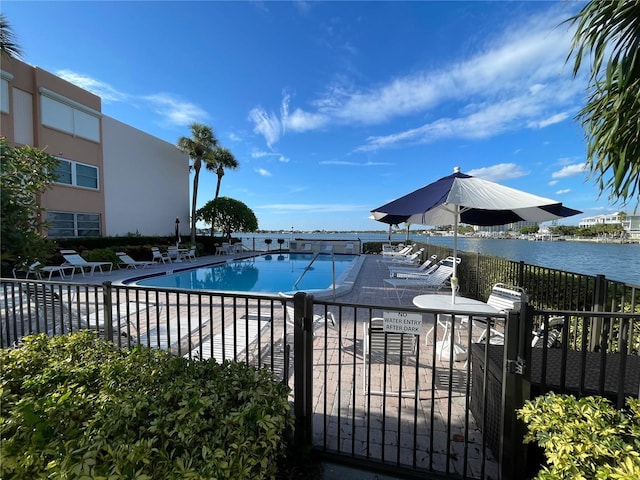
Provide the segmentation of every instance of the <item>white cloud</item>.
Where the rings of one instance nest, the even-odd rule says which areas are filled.
[[[559,183],[558,180],[552,180],[548,182],[549,187],[550,186],[553,186]]]
[[[571,189],[562,189],[555,192],[558,195],[562,195],[567,194],[571,192]]]
[[[416,125],[404,131],[371,137],[357,151],[369,151],[401,144],[425,143],[445,138],[486,138],[506,131],[523,128],[541,128],[565,120],[575,108],[576,100],[582,93],[584,84],[573,80],[565,62],[572,36],[566,25],[558,26],[567,16],[567,9],[560,7],[549,9],[545,14],[529,18],[480,45],[475,56],[458,60],[431,71],[420,71],[410,75],[393,77],[381,85],[356,87],[346,80],[328,87],[325,95],[310,102],[310,109],[295,108],[290,115],[290,95],[284,95],[281,108],[282,118],[278,128],[277,117],[268,115],[251,116],[257,132],[263,134],[269,146],[279,140],[285,129],[298,132],[322,128],[332,125],[358,125],[383,124],[394,118],[416,115],[433,119],[422,125]],[[471,98],[477,101],[473,104],[465,103]]]
[[[478,169],[473,169],[467,172],[462,172],[476,177],[495,182],[499,182],[528,175],[530,173],[513,163],[504,163]]]
[[[267,177],[268,177],[272,176],[270,172],[263,168],[257,168],[256,167],[255,172],[262,176]]]
[[[570,112],[562,112],[551,115],[547,118],[542,119],[530,122],[528,125],[533,128],[544,128],[550,125],[556,124],[562,122],[570,116]]]
[[[335,160],[328,160],[324,161],[320,161],[319,164],[322,165],[330,165],[353,166],[360,167],[381,166],[390,166],[395,164],[391,162],[373,162],[371,161],[361,162],[345,161]]]
[[[584,174],[586,167],[586,163],[580,163],[578,164],[568,165],[564,167],[560,170],[552,173],[552,177],[553,179],[570,177]]]
[[[251,157],[254,158],[261,158],[269,156],[276,156],[279,154],[271,152],[259,151],[254,150],[254,151],[251,152]]]
[[[281,135],[283,132],[283,128],[277,116],[273,113],[269,113],[260,107],[256,107],[249,112],[249,118],[254,124],[254,132],[262,135],[265,139],[268,146],[270,147],[279,140]]]
[[[106,103],[126,102],[139,105],[152,111],[163,119],[161,123],[166,123],[179,126],[186,126],[194,122],[202,122],[208,118],[207,113],[195,104],[178,98],[172,94],[162,93],[143,95],[133,95],[122,92],[108,84],[79,73],[68,70],[60,70],[55,74],[68,81],[99,96]]]
[[[105,103],[126,101],[131,98],[129,95],[116,89],[108,84],[80,73],[64,69],[56,71],[56,75],[63,79],[100,97]]]
[[[290,159],[283,155],[279,153],[275,152],[271,152],[259,151],[255,150],[251,152],[251,157],[253,158],[276,157],[277,157],[277,161],[281,162],[282,163],[287,163],[291,160]]]
[[[155,94],[143,97],[149,104],[152,109],[159,115],[167,120],[170,124],[180,126],[187,126],[195,122],[201,122],[208,117],[207,113],[195,104],[178,99],[169,94]]]

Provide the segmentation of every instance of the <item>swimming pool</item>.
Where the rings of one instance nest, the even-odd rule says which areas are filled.
[[[312,292],[317,295],[323,291],[332,292],[333,267],[335,263],[336,288],[343,290],[358,275],[355,267],[361,264],[359,255],[340,255],[289,253],[260,255],[244,259],[235,260],[164,275],[146,278],[135,282],[136,285],[166,288],[174,288],[192,290],[216,290],[236,292],[282,293],[294,293],[298,291]]]

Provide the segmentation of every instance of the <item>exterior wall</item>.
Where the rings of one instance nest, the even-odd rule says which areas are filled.
[[[104,156],[104,169],[103,173],[106,196],[105,206],[106,214],[106,234],[111,236],[138,233],[144,235],[173,235],[176,217],[180,219],[180,231],[184,238],[190,235],[189,212],[189,161],[188,156],[169,143],[138,130],[107,116],[103,116],[102,125]]]
[[[101,98],[46,71],[15,59],[3,59],[1,67],[3,82],[8,82],[8,90],[2,90],[2,101],[9,106],[8,112],[2,111],[0,118],[0,133],[11,145],[30,144],[64,160],[97,168],[97,188],[85,187],[56,183],[41,195],[40,203],[46,210],[68,214],[91,214],[100,216],[100,235],[111,236],[138,233],[144,235],[173,235],[176,217],[180,219],[181,232],[186,238],[190,234],[189,211],[189,158],[171,144],[101,114]],[[43,112],[43,94],[48,105],[58,105]],[[74,125],[72,134],[64,125]],[[76,131],[88,125],[89,130]],[[51,127],[52,122],[61,128]]]
[[[10,81],[9,96],[10,112],[2,115],[1,133],[11,144],[19,144],[16,139],[28,137],[33,139],[33,146],[60,158],[98,167],[98,189],[84,188],[56,183],[41,195],[40,202],[45,210],[69,213],[87,213],[100,215],[100,232],[105,233],[105,194],[102,179],[103,166],[102,143],[85,139],[43,124],[42,120],[41,101],[43,89],[56,95],[65,101],[91,112],[97,117],[101,116],[101,98],[37,67],[32,67],[13,58],[2,63],[2,70],[14,76]],[[33,132],[20,132],[15,130],[20,127],[18,122],[14,122],[14,115],[20,115],[14,103],[13,89],[31,94],[32,124]]]

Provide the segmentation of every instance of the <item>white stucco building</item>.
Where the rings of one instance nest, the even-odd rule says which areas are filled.
[[[640,238],[640,215],[631,215],[620,212],[614,212],[616,213],[606,214],[583,218],[579,223],[579,227],[588,227],[606,224],[620,224],[630,238]]]

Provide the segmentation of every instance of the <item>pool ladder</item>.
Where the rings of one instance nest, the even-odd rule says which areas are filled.
[[[320,254],[329,252],[322,252],[322,245],[320,249],[321,250],[316,253],[300,275],[294,284],[293,289],[296,289],[298,284],[302,279],[307,272],[307,271],[311,269],[312,264],[313,264]],[[335,299],[335,285],[336,281],[335,272],[335,256],[333,252],[331,252],[332,260],[332,283],[334,294]]]

